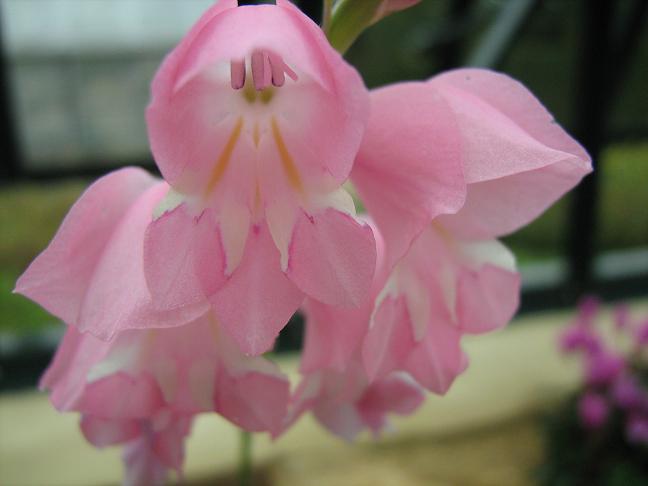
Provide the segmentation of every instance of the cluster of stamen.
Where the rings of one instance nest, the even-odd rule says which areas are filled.
[[[286,75],[294,81],[298,79],[296,73],[285,63],[281,57],[267,50],[256,50],[251,54],[250,69],[254,88],[258,91],[262,91],[271,85],[279,88],[285,84]],[[246,74],[247,72],[245,59],[232,60],[230,64],[231,74],[231,87],[236,90],[242,89],[246,83]]]
[[[283,136],[276,116],[272,114],[266,119],[261,120],[257,119],[247,120],[242,113],[236,120],[226,141],[217,157],[204,189],[204,197],[208,198],[223,178],[228,169],[240,137],[247,131],[251,135],[255,147],[259,147],[262,134],[261,124],[269,123],[268,131],[263,132],[269,134],[273,139],[284,175],[289,186],[298,193],[303,194],[304,190],[301,175]],[[240,90],[243,97],[248,103],[253,104],[259,101],[265,105],[271,102],[275,94],[275,89],[284,86],[287,76],[296,82],[299,76],[285,63],[281,57],[267,50],[254,50],[248,66],[245,59],[232,60],[230,64],[231,72],[231,87],[235,90]],[[257,181],[255,205],[260,208],[261,200],[260,188]]]

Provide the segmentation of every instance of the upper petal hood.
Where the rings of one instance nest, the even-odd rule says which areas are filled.
[[[273,53],[295,72],[298,80],[275,90],[271,102],[259,105],[263,112],[278,114],[297,128],[300,136],[320,157],[322,168],[340,182],[348,175],[368,117],[368,96],[360,76],[329,44],[320,28],[288,1],[280,1],[275,5],[246,6],[234,8],[236,2],[219,3],[205,14],[184,39],[165,60],[153,81],[151,102],[147,111],[149,134],[154,156],[165,178],[171,184],[189,192],[196,189],[214,164],[231,130],[227,130],[227,120],[236,120],[242,112],[245,118],[241,138],[251,141],[248,156],[254,156],[254,141],[270,130],[254,131],[250,118],[260,119],[249,111],[243,92],[234,90],[230,85],[230,62],[248,59],[257,50]],[[290,102],[292,88],[299,103]],[[312,92],[304,98],[304,90]],[[224,120],[225,127],[218,126]]]
[[[522,84],[502,74],[480,69],[461,69],[439,75],[428,82],[429,86],[441,94],[451,107],[461,134],[462,157],[466,181],[469,185],[466,203],[458,214],[443,217],[439,220],[456,235],[473,239],[486,239],[509,233],[529,223],[580,181],[592,169],[590,158],[583,148],[560,127],[546,109]]]

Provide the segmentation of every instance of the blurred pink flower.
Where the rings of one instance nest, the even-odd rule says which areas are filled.
[[[629,442],[637,444],[648,445],[648,414],[636,414],[630,416],[626,423],[626,437]]]
[[[613,308],[614,323],[616,330],[625,330],[629,327],[631,323],[629,306],[626,304],[619,304]]]
[[[593,296],[586,296],[579,302],[578,311],[576,318],[576,323],[585,327],[591,327],[600,309],[600,302],[598,298]]]
[[[153,155],[164,177],[173,189],[160,207],[162,213],[148,231],[145,255],[147,280],[159,308],[177,308],[193,304],[197,295],[174,289],[186,284],[193,289],[199,276],[184,274],[186,281],[174,279],[193,240],[206,233],[217,243],[210,246],[210,261],[217,262],[221,283],[211,282],[207,294],[216,313],[246,353],[259,354],[270,348],[275,338],[306,295],[332,305],[357,306],[366,298],[373,274],[375,255],[372,231],[356,219],[353,200],[341,186],[349,174],[368,118],[368,94],[359,75],[328,43],[322,31],[287,0],[280,0],[274,5],[236,7],[235,0],[221,0],[205,14],[165,60],[153,82],[147,120]]]
[[[642,322],[638,324],[634,332],[635,336],[636,343],[640,346],[648,346],[648,318]]]
[[[580,398],[578,405],[578,411],[581,424],[587,429],[597,429],[601,427],[606,423],[609,411],[609,406],[605,398],[598,394],[590,392],[588,392]]]
[[[635,377],[627,374],[623,374],[615,380],[612,386],[612,396],[614,401],[617,406],[625,410],[639,410],[643,408],[648,412],[648,394],[642,389],[641,385]]]
[[[81,334],[73,327],[69,328],[52,363],[41,380],[41,388],[51,390],[51,401],[59,411],[77,411],[83,414],[107,420],[151,420],[164,409],[184,417],[203,412],[215,411],[239,426],[250,431],[269,431],[273,434],[280,432],[289,396],[289,383],[274,364],[261,357],[247,357],[242,354],[226,333],[220,329],[214,317],[208,314],[185,326],[166,329],[122,332],[110,342],[102,341],[89,334]]]
[[[422,404],[424,397],[422,390],[411,378],[404,374],[396,373],[372,382],[368,380],[359,360],[353,360],[344,371],[327,369],[305,374],[293,397],[293,408],[288,420],[289,425],[304,412],[312,411],[317,420],[331,432],[351,442],[365,428],[370,429],[374,435],[379,435],[388,425],[387,416],[390,412],[399,415],[410,415]]]
[[[189,434],[193,417],[174,414],[169,410],[162,410],[149,419],[105,419],[90,415],[83,415],[81,421],[81,430],[88,441],[98,448],[115,445],[124,445],[123,459],[125,468],[123,484],[132,486],[147,485],[155,486],[167,484],[168,471],[173,469],[181,480],[185,453],[184,442]]]
[[[626,366],[626,361],[624,357],[612,352],[606,351],[602,351],[589,354],[586,358],[585,380],[588,385],[595,386],[610,386],[621,374]]]
[[[587,354],[592,354],[600,352],[602,348],[601,338],[592,327],[576,323],[565,329],[559,336],[559,346],[562,352],[569,353],[577,351],[582,351]]]

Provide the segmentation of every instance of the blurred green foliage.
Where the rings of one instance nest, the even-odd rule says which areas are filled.
[[[614,145],[605,150],[598,170],[602,171],[599,214],[598,245],[601,250],[611,250],[644,246],[648,245],[648,142],[643,143]],[[566,230],[570,224],[568,210],[569,194],[551,208],[543,215],[531,224],[518,232],[504,239],[519,256],[519,260],[523,262],[529,259],[558,255],[564,250]]]
[[[67,181],[62,183],[36,184],[22,185],[4,188],[0,192],[0,226],[3,230],[0,240],[0,329],[27,333],[41,328],[57,321],[39,306],[19,295],[12,294],[16,279],[29,263],[48,243],[55,233],[68,209],[84,189],[85,183],[80,181]]]

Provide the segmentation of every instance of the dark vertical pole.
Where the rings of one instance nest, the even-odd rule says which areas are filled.
[[[568,299],[574,300],[583,293],[592,289],[593,277],[593,262],[597,245],[598,198],[601,167],[599,163],[600,154],[605,142],[606,93],[612,68],[610,54],[610,39],[612,19],[616,2],[605,0],[583,0],[581,16],[583,22],[580,46],[580,60],[575,97],[574,135],[586,148],[594,162],[595,170],[583,180],[574,193],[568,221],[568,232],[567,253],[569,264]]]
[[[2,160],[0,164],[0,179],[4,181],[15,180],[20,174],[21,163],[19,146],[15,124],[15,119],[13,115],[11,92],[9,82],[8,62],[4,44],[4,38],[2,28],[2,19],[0,16],[0,134],[2,142],[2,150],[1,152]]]
[[[439,47],[438,59],[438,63],[439,70],[445,70],[458,67],[463,59],[466,35],[464,28],[468,20],[473,2],[473,0],[450,0],[449,9],[447,16],[449,27],[446,41]]]
[[[315,23],[320,24],[322,15],[323,8],[322,1],[310,0],[301,0],[296,2],[299,7],[301,11],[314,21]]]

